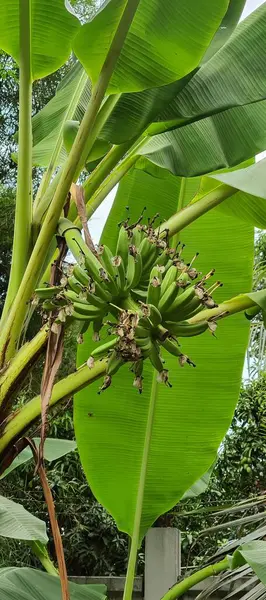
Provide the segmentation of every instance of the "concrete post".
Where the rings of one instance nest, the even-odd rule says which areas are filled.
[[[154,527],[149,530],[145,539],[145,568],[144,591],[144,600],[160,600],[162,597],[181,575],[181,538],[179,530],[175,528],[166,528]]]

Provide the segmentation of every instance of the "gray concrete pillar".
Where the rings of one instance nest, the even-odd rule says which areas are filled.
[[[160,600],[170,587],[174,585],[181,574],[181,538],[179,530],[175,528],[166,528],[154,527],[149,530],[145,539],[145,568],[144,591],[144,600]]]

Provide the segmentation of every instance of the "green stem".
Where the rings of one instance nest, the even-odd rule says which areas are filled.
[[[127,150],[131,147],[132,141],[120,145],[114,146],[111,149],[105,156],[90,175],[84,183],[83,186],[85,198],[86,204],[112,170],[118,163],[122,157],[126,154]],[[76,205],[72,203],[68,214],[68,218],[73,221],[77,216],[77,212]]]
[[[118,101],[120,94],[109,96],[98,113],[95,122],[84,149],[80,157],[79,163],[78,163],[75,175],[73,177],[73,181],[76,181],[80,173],[83,168],[90,150],[98,136],[104,124]],[[60,173],[58,173],[39,202],[33,216],[33,224],[36,226],[40,225],[49,206],[57,186],[60,179]]]
[[[32,208],[32,184],[31,180],[32,164],[32,145],[31,122],[32,98],[31,63],[31,27],[30,0],[20,0],[19,6],[20,32],[20,64],[19,93],[19,135],[18,168],[15,221],[12,260],[10,278],[6,300],[2,318],[3,323],[19,287],[28,261],[30,247]]]
[[[181,211],[184,207],[185,196],[186,184],[186,178],[182,176],[181,180],[179,193],[177,207],[177,212]],[[171,246],[174,248],[176,247],[179,240],[179,232],[177,232],[172,238],[171,242]]]
[[[50,574],[50,575],[57,576],[58,578],[59,575],[58,571],[50,558],[45,546],[44,546],[38,542],[34,541],[30,542],[29,543],[32,551],[35,555],[40,561],[46,572]]]
[[[221,315],[225,317],[235,314],[239,312],[245,311],[257,305],[248,295],[242,294],[220,304],[216,307],[212,309],[208,309],[200,311],[199,313],[189,319],[189,323],[194,324],[198,323],[204,320],[207,320],[214,317],[218,317]]]
[[[144,145],[148,140],[144,138],[136,144],[132,150],[110,174],[103,182],[92,196],[86,206],[86,210],[87,218],[89,219],[107,196],[136,162],[139,157],[138,153],[138,149]],[[74,221],[75,225],[80,226],[80,221],[78,216]]]
[[[46,170],[42,179],[41,184],[36,196],[34,204],[34,208],[37,209],[39,202],[46,191],[49,185],[54,171],[58,163],[58,159],[63,146],[63,131],[66,121],[72,118],[76,109],[81,96],[88,80],[88,77],[85,71],[82,71],[73,96],[68,107],[61,125],[55,146],[48,166]]]
[[[163,228],[161,231],[162,238],[167,230],[169,237],[171,237],[180,231],[213,208],[217,206],[225,200],[236,193],[236,189],[225,184],[220,185],[214,190],[205,194],[200,200],[194,201],[182,210],[176,213],[167,221],[163,224]]]
[[[162,598],[162,600],[174,600],[178,598],[187,592],[187,591],[198,583],[210,577],[218,574],[222,571],[230,569],[230,565],[227,557],[221,561],[217,563],[208,566],[200,570],[174,585]]]
[[[137,557],[140,539],[140,530],[144,496],[148,462],[153,425],[156,404],[158,383],[157,385],[157,375],[154,370],[150,400],[145,437],[143,451],[137,497],[132,539],[131,544],[124,591],[123,600],[131,600],[133,591],[135,573]]]
[[[17,295],[1,333],[0,342],[0,367],[14,355],[25,317],[29,300],[40,275],[49,245],[56,230],[57,223],[66,200],[72,182],[80,162],[85,146],[88,152],[88,138],[92,131],[96,117],[107,89],[124,42],[140,0],[128,0],[97,82],[94,88],[89,105],[87,109],[67,161],[62,170],[60,181],[52,201],[47,212],[43,225],[34,248]]]
[[[5,405],[13,390],[18,384],[26,369],[29,370],[32,364],[36,359],[45,345],[48,337],[48,327],[44,326],[31,341],[26,343],[22,346],[0,378],[0,406]]]
[[[95,363],[93,368],[89,369],[87,365],[82,366],[78,370],[62,380],[59,381],[54,385],[50,401],[49,406],[53,406],[62,401],[68,398],[72,395],[95,381],[105,373],[107,364],[107,360],[102,360]],[[3,429],[0,440],[0,454],[2,454],[9,445],[11,443],[18,439],[41,414],[41,400],[39,394],[26,404],[18,411],[17,411],[10,416],[8,421]]]

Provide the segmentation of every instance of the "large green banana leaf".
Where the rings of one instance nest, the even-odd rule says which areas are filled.
[[[243,10],[247,0],[230,0],[227,11],[221,23],[221,24],[214,37],[203,58],[203,62],[207,62],[227,41],[233,32],[241,16]]]
[[[71,42],[79,26],[79,21],[72,13],[67,10],[65,0],[31,0],[31,41],[32,63],[32,76],[33,80],[43,77],[59,68],[69,57],[71,50]],[[19,65],[20,61],[19,40],[19,0],[1,0],[0,5],[0,47],[13,57]]]
[[[61,597],[61,586],[59,577],[52,576],[35,569],[27,568],[11,568],[6,568],[0,569],[0,597],[4,600],[59,600]],[[102,585],[82,585],[69,582],[70,600],[104,600],[106,588]]]
[[[233,170],[231,169],[208,176],[205,176],[198,180],[194,178],[186,179],[186,188],[189,193],[194,192],[193,202],[199,201],[208,193],[224,183],[236,188],[235,194],[223,202],[216,209],[230,216],[235,216],[249,223],[253,226],[262,229],[266,229],[266,159],[260,161],[255,164],[253,160],[243,163]],[[141,157],[136,163],[135,168],[140,169],[151,175],[160,179],[172,180],[172,176],[169,171],[154,164],[144,157]],[[194,183],[198,181],[198,188]]]
[[[217,210],[229,216],[235,216],[249,223],[258,228],[263,229],[266,227],[266,159],[248,166],[241,165],[236,169],[229,172],[221,172],[208,176],[202,177],[198,191],[196,195],[193,199],[193,202],[197,202],[206,194],[218,187],[224,183],[236,188],[236,193],[218,206]],[[147,170],[153,174],[155,168],[159,177],[161,172],[166,177],[167,171],[161,169],[157,166],[152,166],[147,159],[143,166]]]
[[[9,538],[29,541],[32,540],[37,540],[47,545],[48,540],[45,523],[41,520],[30,513],[20,504],[14,502],[0,495],[0,536]]]
[[[123,94],[105,127],[103,134],[114,143],[121,143],[134,136],[153,119],[157,121],[165,121],[159,127],[171,128],[175,126],[180,127],[194,120],[198,120],[224,111],[228,108],[256,102],[265,98],[266,76],[264,67],[266,58],[264,40],[266,29],[266,4],[263,4],[238,26],[226,45],[196,72],[189,75],[188,80],[184,79],[179,82],[179,87],[175,88],[175,84],[133,94]],[[231,11],[241,8],[237,2],[231,7]],[[158,127],[158,122],[148,129],[155,132]],[[226,32],[227,28],[221,29],[222,33]],[[209,51],[213,48],[211,43]]]
[[[266,98],[266,74],[265,70],[266,52],[264,41],[266,30],[266,4],[265,2],[244,20],[237,27],[227,43],[207,62],[203,65],[171,104],[167,106],[165,111],[160,116],[160,120],[178,119],[182,123],[208,116],[229,108],[246,104]]]
[[[32,120],[33,138],[33,164],[45,167],[49,164],[51,157],[57,147],[57,155],[55,165],[59,164],[66,155],[63,145],[63,132],[64,126],[67,120],[73,120],[81,121],[88,104],[90,97],[91,86],[87,76],[82,66],[77,62],[67,74],[60,84],[55,95],[40,112],[35,115]]]
[[[141,0],[139,4],[109,86],[109,93],[137,91],[166,84],[181,78],[197,67],[201,59],[208,47],[228,8],[228,0],[217,0],[211,3],[207,0],[169,0],[165,2],[158,0]],[[103,65],[109,48],[128,0],[108,0],[90,22],[82,26],[75,39],[73,48],[75,53],[87,71],[93,82],[96,81]]]
[[[156,164],[168,169],[174,174],[181,176],[190,177],[211,172],[236,165],[266,149],[266,131],[265,127],[266,113],[266,99],[259,102],[233,108],[199,121],[187,125],[181,128],[158,135],[153,136],[148,143],[139,152],[147,157]]]
[[[73,440],[69,440],[53,438],[46,438],[44,445],[44,458],[49,462],[54,461],[72,451],[76,450],[76,442]],[[4,471],[0,477],[0,480],[4,478],[8,475],[14,470],[24,464],[33,459],[32,451],[30,447],[26,447],[18,456],[14,459],[9,467]],[[33,440],[38,447],[40,443],[40,438],[33,438]]]
[[[75,427],[77,442],[83,466],[93,493],[115,518],[119,528],[132,535],[136,510],[141,508],[140,538],[158,516],[172,507],[195,482],[209,469],[215,458],[218,447],[229,426],[238,395],[245,352],[248,339],[248,325],[242,314],[223,321],[219,326],[216,340],[208,334],[182,342],[182,348],[197,365],[196,369],[180,368],[175,358],[167,358],[172,390],[156,383],[153,370],[147,362],[145,370],[143,395],[139,396],[132,386],[132,375],[125,365],[114,378],[111,388],[98,397],[97,392],[98,385],[89,387],[78,394],[75,400]],[[217,278],[225,283],[217,296],[220,301],[250,289],[253,252],[253,228],[235,217],[229,218],[214,209],[183,231],[181,239],[186,245],[186,260],[190,258],[196,251],[200,252],[198,267],[204,272],[215,266]],[[148,208],[147,213],[150,217],[159,210],[162,219],[168,218],[175,210],[179,201],[180,189],[180,180],[174,177],[161,180],[135,168],[123,181],[120,187],[103,235],[103,240],[114,248],[118,222],[126,212],[125,206],[129,206],[132,220],[138,217],[145,204]],[[138,497],[140,475],[144,476],[143,468],[145,452],[149,453],[145,479],[143,505]],[[89,336],[79,350],[78,362],[84,362],[90,353],[91,344]],[[189,193],[196,192],[200,183],[196,180],[188,180]],[[145,443],[145,436],[154,410],[151,433]]]

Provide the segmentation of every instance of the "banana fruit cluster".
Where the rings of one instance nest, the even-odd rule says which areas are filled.
[[[137,222],[130,225],[128,220],[120,225],[116,248],[114,254],[107,245],[101,245],[94,251],[86,245],[79,229],[66,219],[61,219],[59,226],[59,234],[63,236],[76,261],[62,278],[59,286],[49,286],[36,289],[35,296],[40,304],[43,314],[50,314],[54,324],[63,322],[67,324],[75,320],[81,323],[79,341],[82,342],[83,333],[92,325],[94,342],[100,341],[100,333],[103,326],[108,324],[108,332],[110,337],[106,343],[96,346],[88,361],[88,367],[93,368],[94,360],[108,357],[107,373],[101,391],[109,386],[113,376],[123,364],[130,363],[134,376],[134,385],[141,393],[143,377],[143,363],[148,358],[158,373],[158,380],[170,386],[168,379],[168,372],[165,366],[165,357],[167,352],[177,357],[180,365],[196,366],[180,349],[179,338],[197,336],[208,330],[214,335],[217,325],[215,318],[200,321],[196,324],[190,324],[189,319],[206,307],[211,308],[217,306],[212,296],[213,292],[223,284],[216,282],[208,288],[207,281],[215,274],[213,269],[203,277],[194,266],[197,253],[188,264],[183,260],[184,246],[179,243],[176,248],[171,248],[167,239],[162,239],[159,232],[153,228],[153,220],[146,225],[141,224],[141,217]]]

